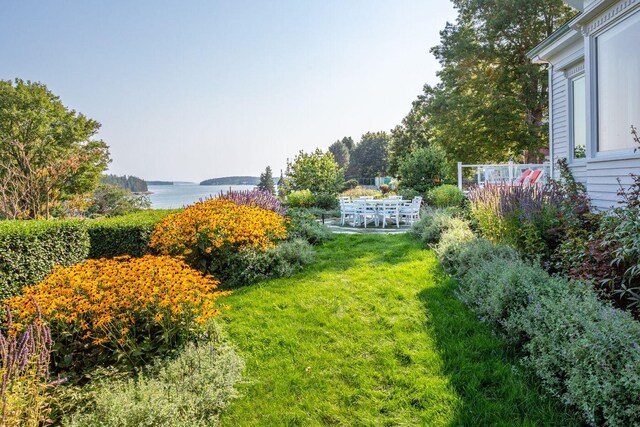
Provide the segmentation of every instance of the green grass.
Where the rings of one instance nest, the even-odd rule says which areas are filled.
[[[502,340],[476,319],[454,296],[455,284],[441,273],[433,252],[423,249],[409,236],[363,235],[341,236],[318,249],[318,260],[313,266],[292,278],[273,280],[237,290],[227,301],[232,307],[224,317],[228,332],[247,360],[247,382],[240,387],[242,395],[224,413],[222,421],[225,426],[314,426],[318,425],[357,426],[405,426],[574,425],[578,424],[555,400],[543,394],[528,375],[520,372]]]

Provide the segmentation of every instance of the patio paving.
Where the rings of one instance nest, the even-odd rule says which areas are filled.
[[[403,234],[411,231],[411,227],[412,226],[400,223],[400,228],[396,228],[394,223],[389,225],[385,228],[375,226],[371,224],[366,229],[363,227],[352,227],[348,221],[342,226],[339,218],[325,218],[324,224],[336,234]]]

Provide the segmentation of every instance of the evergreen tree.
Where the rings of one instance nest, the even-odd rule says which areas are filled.
[[[361,141],[356,145],[351,154],[349,166],[346,175],[349,178],[372,178],[386,175],[388,167],[388,155],[390,136],[385,132],[368,132],[362,136]]]
[[[256,188],[270,193],[275,195],[275,188],[272,173],[272,169],[268,165],[264,172],[260,176],[260,181]]]
[[[329,147],[329,152],[331,152],[334,157],[335,161],[338,163],[339,167],[343,169],[347,167],[349,163],[350,158],[350,154],[349,150],[345,144],[340,140],[338,140]]]

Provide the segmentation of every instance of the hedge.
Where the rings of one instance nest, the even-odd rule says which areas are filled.
[[[95,220],[89,222],[88,232],[90,239],[90,245],[89,258],[108,258],[116,256],[127,255],[138,257],[148,253],[148,247],[149,237],[156,223],[166,216],[177,211],[173,210],[148,210],[122,216]]]
[[[444,231],[436,250],[445,269],[459,281],[458,295],[479,317],[504,335],[522,356],[521,362],[537,376],[547,391],[565,404],[578,410],[589,425],[619,426],[640,425],[640,323],[629,314],[600,299],[590,286],[558,277],[552,277],[543,269],[520,258],[516,251],[504,245],[495,245],[487,240],[476,238],[462,227],[453,227]]]
[[[89,238],[84,220],[61,220],[59,221],[0,221],[0,298],[4,299],[17,294],[23,286],[37,283],[50,273],[54,265],[60,265],[69,266],[84,260],[89,252]]]

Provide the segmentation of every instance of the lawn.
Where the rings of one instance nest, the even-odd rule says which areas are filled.
[[[240,388],[241,396],[226,411],[222,420],[225,426],[304,426],[327,425],[397,426],[444,425],[461,426],[516,425],[579,425],[574,416],[537,388],[530,375],[519,369],[503,341],[477,320],[454,296],[455,283],[444,276],[432,251],[423,249],[408,235],[342,235],[319,249],[316,264],[292,278],[274,280],[239,289],[225,301],[232,306],[224,318],[227,331],[247,360],[246,381]]]

